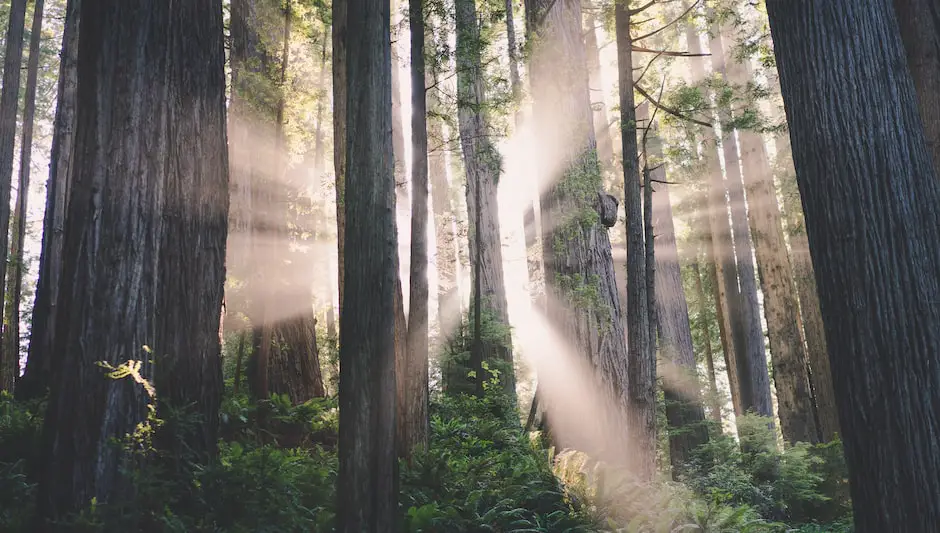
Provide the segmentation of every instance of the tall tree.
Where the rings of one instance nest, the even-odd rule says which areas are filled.
[[[849,473],[856,529],[861,533],[891,531],[931,531],[940,521],[940,413],[934,407],[940,404],[940,305],[940,191],[918,110],[917,95],[905,61],[898,20],[889,0],[816,2],[805,0],[770,0],[767,5],[796,168],[822,308]]]
[[[584,0],[584,39],[588,64],[589,85],[591,93],[591,101],[593,113],[593,120],[597,142],[598,156],[604,171],[613,174],[614,151],[604,91],[605,86],[603,82],[597,31],[599,25],[597,19],[598,7],[594,5],[593,0]]]
[[[704,423],[705,417],[701,397],[687,301],[682,282],[679,253],[677,248],[671,200],[664,165],[654,169],[651,211],[652,226],[656,234],[654,241],[656,266],[654,271],[657,324],[662,360],[669,363],[669,373],[663,376],[664,395],[666,402],[666,415],[669,428],[669,447],[673,478],[678,479],[693,450],[707,441],[707,429]],[[646,150],[657,160],[662,160],[661,142],[655,132],[649,131]]]
[[[59,355],[53,350],[63,262],[63,247],[68,198],[71,180],[70,170],[72,158],[77,80],[78,33],[81,0],[67,0],[60,58],[56,111],[50,159],[49,177],[46,188],[46,202],[36,295],[33,311],[30,342],[26,369],[17,389],[17,396],[24,399],[40,397],[52,382],[51,374],[58,365],[52,360]]]
[[[719,145],[714,128],[705,128],[702,141],[706,181],[703,202],[705,216],[700,231],[706,260],[706,275],[714,292],[716,316],[734,412],[736,416],[743,413],[736,361],[737,357],[733,335],[732,318],[731,305],[737,302],[737,273],[732,254],[727,252],[731,241],[725,196],[717,150]],[[690,55],[702,55],[702,39],[691,24],[685,31]],[[693,79],[704,79],[705,73],[703,62],[699,60],[691,60],[690,67]]]
[[[500,371],[500,380],[506,393],[513,394],[515,387],[510,338],[507,334],[492,338],[481,338],[483,324],[482,309],[497,328],[508,328],[508,315],[504,279],[497,193],[497,188],[500,172],[500,159],[497,149],[491,141],[482,57],[484,45],[481,39],[475,0],[456,0],[457,43],[458,117],[462,152],[467,179],[466,197],[470,219],[470,259],[473,267],[474,305],[474,342],[478,344],[472,359],[479,363],[486,362]],[[478,370],[476,381],[480,383],[489,378]]]
[[[773,417],[773,410],[763,333],[762,329],[752,242],[749,230],[737,142],[733,129],[727,127],[733,117],[727,115],[719,117],[720,123],[726,125],[722,132],[721,143],[725,164],[725,182],[720,184],[720,175],[714,177],[712,209],[719,209],[714,215],[721,217],[721,206],[727,205],[730,212],[730,235],[722,228],[719,251],[720,259],[724,264],[725,285],[728,293],[732,335],[735,345],[735,363],[741,406],[744,412],[752,411],[762,416]],[[725,76],[724,46],[719,28],[715,25],[712,30],[710,48],[714,71]],[[733,271],[738,275],[732,278]]]
[[[933,159],[935,169],[940,175],[940,103],[937,98],[940,87],[940,6],[932,0],[895,0],[894,4],[907,57],[907,64],[913,79],[918,98],[919,108],[924,127],[927,145]]]
[[[127,366],[156,387],[158,416],[197,414],[202,421],[182,427],[168,422],[157,442],[173,457],[214,454],[222,387],[219,330],[223,287],[228,198],[222,5],[212,0],[169,2],[161,0],[87,0],[82,4],[77,96],[76,141],[65,248],[61,318],[57,323],[56,350],[63,353],[45,420],[44,439],[48,458],[40,484],[37,515],[51,521],[83,508],[93,497],[103,504],[119,498],[127,484],[120,474],[123,450],[111,442],[135,431],[152,399],[135,379],[112,379],[97,363]]]
[[[817,418],[821,439],[825,442],[831,442],[840,431],[838,412],[830,367],[829,356],[814,271],[811,259],[802,206],[792,162],[789,132],[784,132],[776,136],[777,165],[783,193],[784,205],[794,282],[797,288],[803,337],[807,350],[807,357],[811,370],[811,381]]]
[[[746,190],[748,216],[763,296],[763,305],[767,326],[778,412],[783,438],[788,442],[815,442],[819,440],[806,356],[800,332],[800,321],[797,295],[782,227],[781,214],[772,172],[763,137],[756,131],[738,130],[742,167],[742,177]],[[725,57],[729,81],[740,86],[746,85],[752,78],[753,74],[746,60],[738,63],[729,55]]]
[[[349,163],[346,176],[347,192],[344,205],[346,215],[344,301],[341,313],[340,348],[340,411],[347,414],[341,418],[339,431],[338,532],[351,533],[394,531],[398,513],[397,464],[395,437],[396,404],[395,339],[396,284],[398,268],[395,207],[394,153],[389,133],[392,129],[390,13],[389,2],[377,0],[348,0],[347,32],[352,37],[346,41],[347,151]]]
[[[11,0],[7,31],[6,35],[2,87],[0,94],[0,249],[5,256],[0,261],[0,302],[5,302],[6,276],[11,193],[17,118],[18,112],[21,70],[27,0]],[[2,342],[0,342],[0,390],[12,391],[19,372],[19,353],[5,353]]]
[[[399,453],[408,457],[413,447],[426,447],[428,435],[428,387],[429,347],[428,324],[429,320],[428,243],[427,239],[428,223],[428,187],[429,175],[425,45],[426,30],[423,0],[409,0],[409,18],[411,38],[412,142],[412,212],[410,274],[409,281],[410,289],[407,348],[405,372],[400,378],[405,381],[405,402],[399,406],[399,420],[404,420],[404,431],[398,430],[402,436]]]
[[[603,192],[594,136],[582,32],[580,0],[526,0],[526,14],[532,52],[530,63],[532,93],[534,98],[533,121],[545,154],[553,154],[558,164],[543,172],[546,186],[541,198],[543,251],[548,319],[559,335],[570,343],[574,352],[589,361],[599,379],[595,389],[608,411],[595,418],[605,437],[614,444],[601,453],[586,435],[564,435],[561,430],[554,436],[612,461],[628,463],[631,456],[625,423],[631,396],[627,389],[627,355],[608,230],[616,220],[616,200]],[[543,403],[551,410],[550,394],[545,394]]]
[[[4,315],[3,352],[17,358],[16,374],[18,377],[20,344],[20,302],[22,295],[23,274],[25,269],[23,248],[26,235],[26,218],[29,194],[32,147],[38,73],[44,6],[44,0],[36,0],[34,4],[27,69],[27,78],[22,131],[17,201],[13,216],[14,225],[11,246],[11,269],[8,273],[8,294],[6,311]]]
[[[338,267],[338,304],[340,317],[343,309],[345,270],[345,199],[347,162],[346,151],[347,109],[346,84],[347,72],[346,48],[348,0],[332,0],[332,25],[331,29],[332,45],[332,68],[334,163],[336,203]]]
[[[629,378],[627,383],[630,401],[630,430],[639,450],[635,460],[636,473],[642,478],[651,478],[654,472],[656,439],[655,434],[655,360],[651,345],[648,297],[645,228],[639,166],[637,138],[638,121],[634,99],[634,77],[632,56],[631,11],[626,2],[619,2],[614,5],[617,50],[621,129],[626,219],[627,275],[626,285],[627,301],[626,319]]]

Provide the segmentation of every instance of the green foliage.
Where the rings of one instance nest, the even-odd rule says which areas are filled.
[[[431,437],[428,450],[416,454],[409,465],[403,466],[401,505],[403,509],[404,532],[468,532],[491,531],[538,532],[586,532],[595,530],[569,499],[553,474],[543,453],[535,449],[520,428],[513,404],[510,399],[494,391],[481,398],[465,395],[436,397],[431,410]]]
[[[44,403],[39,402],[21,403],[15,402],[10,394],[4,391],[0,393],[0,531],[11,531],[26,530],[27,521],[31,518],[36,485],[35,480],[40,461],[42,418],[36,414],[44,411]]]
[[[695,492],[713,501],[752,507],[762,516],[795,524],[802,524],[818,520],[836,520],[844,517],[850,510],[843,483],[847,476],[839,442],[816,446],[800,443],[785,448],[781,451],[776,444],[776,437],[766,418],[749,415],[736,417],[740,443],[726,435],[713,435],[708,443],[698,449],[683,481]]]

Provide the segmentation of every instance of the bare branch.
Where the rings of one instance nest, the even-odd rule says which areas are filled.
[[[635,15],[639,14],[656,4],[658,0],[650,0],[648,3],[638,8],[631,10],[629,10],[629,14],[631,17]]]
[[[712,54],[704,53],[693,54],[689,52],[677,51],[657,50],[634,45],[630,48],[634,52],[651,53],[674,57],[704,57],[709,56]]]
[[[650,37],[659,33],[663,31],[673,25],[682,20],[699,4],[699,0],[695,0],[681,15],[672,21],[667,24],[660,27],[646,34],[633,38],[632,41],[634,42]]]

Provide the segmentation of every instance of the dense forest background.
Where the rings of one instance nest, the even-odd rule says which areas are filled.
[[[940,15],[929,1],[728,0],[0,0],[3,64],[0,92],[0,244],[9,254],[0,265],[0,531],[679,532],[930,532],[940,527],[940,189],[936,166],[940,160]]]

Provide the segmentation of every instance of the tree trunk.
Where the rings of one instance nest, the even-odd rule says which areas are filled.
[[[617,47],[621,118],[626,222],[627,306],[626,319],[629,376],[627,383],[630,401],[630,421],[628,425],[636,443],[638,455],[634,457],[634,471],[641,479],[650,480],[655,470],[656,441],[655,412],[656,408],[655,377],[655,357],[651,348],[647,277],[646,245],[644,241],[644,219],[638,157],[637,135],[638,121],[634,103],[632,49],[630,30],[631,14],[626,4],[615,4],[615,23]]]
[[[195,452],[199,461],[215,451],[222,385],[219,331],[223,285],[228,201],[222,8],[217,2],[201,0],[175,4],[152,0],[88,0],[82,5],[74,169],[65,246],[61,321],[57,325],[56,350],[62,353],[62,367],[53,386],[45,424],[45,443],[49,459],[40,483],[37,517],[53,521],[85,507],[94,496],[101,505],[118,499],[128,486],[120,473],[125,454],[110,442],[133,432],[146,417],[146,404],[153,401],[135,378],[150,380],[156,388],[158,417],[172,412],[199,419],[184,432],[169,419],[154,441],[171,457],[182,459]],[[99,361],[140,371],[134,379],[109,377],[96,365]],[[100,128],[103,119],[113,127]]]
[[[773,417],[773,410],[757,290],[756,276],[751,238],[749,232],[745,200],[737,144],[733,130],[726,129],[721,140],[725,163],[726,183],[721,185],[716,180],[713,186],[713,206],[725,205],[725,190],[731,213],[730,232],[726,235],[723,228],[719,249],[720,260],[725,264],[724,269],[725,283],[729,294],[732,335],[735,345],[735,361],[742,408],[744,412],[752,411],[760,416]],[[718,28],[713,28],[710,44],[714,71],[724,74],[725,70],[723,44]],[[726,124],[730,117],[722,117],[722,122]],[[736,280],[731,274],[736,270]]]
[[[504,278],[497,192],[500,169],[497,149],[490,140],[490,128],[485,114],[486,102],[484,73],[482,66],[482,44],[480,40],[475,0],[456,0],[457,40],[458,116],[462,152],[467,178],[466,198],[470,217],[470,260],[474,267],[475,306],[478,296],[480,306],[484,308],[489,330],[496,329],[496,334],[475,340],[481,342],[480,362],[488,362],[491,368],[498,369],[502,386],[507,394],[514,395],[515,385]],[[474,317],[474,326],[482,328],[483,317]],[[478,374],[477,381],[482,382],[490,377]],[[503,328],[507,329],[504,335],[499,330]]]
[[[455,226],[455,215],[452,203],[445,153],[441,146],[444,141],[444,124],[439,114],[441,107],[436,86],[439,78],[435,71],[429,79],[428,87],[436,87],[428,90],[428,105],[431,115],[428,120],[428,132],[429,142],[434,142],[435,148],[430,150],[428,154],[432,209],[434,218],[436,246],[435,264],[437,271],[439,343],[446,345],[455,332],[460,316],[460,303],[457,288],[457,256]]]
[[[533,118],[545,154],[551,154],[557,164],[542,179],[547,185],[540,201],[548,319],[558,335],[570,343],[572,353],[589,361],[597,381],[593,391],[603,406],[604,412],[581,413],[580,420],[571,421],[562,416],[552,416],[553,435],[560,443],[572,445],[601,459],[627,465],[633,456],[626,422],[632,394],[627,391],[627,356],[610,244],[607,230],[616,220],[616,200],[601,192],[602,183],[596,152],[581,26],[580,0],[526,0],[526,16],[533,46],[530,67],[534,103]],[[559,408],[559,399],[553,402],[552,389],[561,385],[546,379],[540,383],[540,399],[550,411]],[[589,430],[571,434],[573,421],[583,423],[586,416],[593,421]],[[571,67],[558,70],[559,63]]]
[[[812,265],[801,203],[792,161],[789,134],[785,133],[776,137],[777,165],[785,174],[780,177],[784,194],[784,212],[786,219],[794,281],[798,292],[803,336],[807,350],[811,382],[815,402],[817,418],[821,437],[824,442],[831,442],[840,431],[839,420],[822,315],[820,308],[815,276]]]
[[[699,220],[706,261],[706,275],[710,281],[716,306],[716,316],[734,412],[736,416],[743,414],[737,368],[730,308],[734,296],[737,292],[737,274],[732,255],[723,253],[724,248],[730,241],[730,228],[728,220],[724,186],[721,180],[721,170],[717,152],[718,143],[715,131],[707,127],[703,133],[703,149],[707,181],[702,202],[708,220]],[[685,30],[690,55],[702,54],[701,39],[692,25]],[[693,60],[689,63],[693,79],[704,79],[705,73],[703,61]],[[733,269],[726,273],[725,268]],[[729,294],[729,288],[735,292]]]
[[[36,0],[34,4],[33,19],[31,31],[23,121],[17,201],[13,216],[14,224],[11,248],[11,269],[8,274],[8,297],[4,322],[3,351],[16,359],[15,377],[19,378],[20,334],[20,302],[22,295],[22,285],[25,266],[23,248],[26,232],[26,221],[30,183],[31,159],[36,93],[44,7],[44,0]]]
[[[896,67],[905,61],[897,18],[889,0],[820,2],[773,0],[767,4],[809,240],[817,280],[849,472],[856,529],[859,533],[894,531],[931,531],[940,521],[940,417],[940,374],[936,371],[940,342],[940,214],[940,187],[924,137],[914,84],[907,69]]]
[[[781,223],[781,215],[772,173],[763,138],[758,132],[738,130],[743,168],[742,176],[747,191],[748,215],[758,265],[772,361],[778,413],[784,440],[790,443],[800,442],[817,443],[819,438],[806,356],[800,333],[800,320],[797,296]],[[752,79],[752,73],[746,62],[729,67],[729,78],[732,83],[744,85]],[[729,56],[726,60],[735,61]]]
[[[613,146],[604,91],[605,85],[603,81],[598,41],[596,30],[599,25],[596,16],[598,9],[591,0],[585,0],[583,8],[585,13],[584,22],[584,39],[588,64],[588,71],[591,103],[593,112],[593,120],[599,160],[603,171],[610,174],[614,174],[614,155]],[[612,180],[613,184],[619,180]]]
[[[707,305],[706,297],[702,282],[702,273],[697,261],[691,266],[695,277],[696,298],[699,307],[698,312],[703,331],[706,365],[709,389],[708,405],[710,418],[720,426],[722,422],[722,408],[716,378],[716,373],[712,348],[710,329],[708,326]]]
[[[2,92],[0,96],[0,250],[3,254],[0,263],[0,306],[6,301],[6,296],[7,258],[9,239],[10,205],[15,142],[18,111],[21,69],[27,0],[11,0],[5,46]],[[0,342],[0,390],[13,391],[14,383],[19,373],[19,357],[18,350],[14,353],[5,353],[5,343]]]
[[[57,95],[57,104],[50,160],[50,166],[43,226],[43,234],[35,301],[33,311],[28,359],[24,375],[17,385],[17,397],[23,399],[37,398],[45,393],[52,381],[51,374],[58,365],[53,359],[57,356],[53,349],[56,318],[59,298],[59,281],[62,271],[62,255],[66,213],[70,182],[70,170],[74,128],[78,42],[80,0],[69,0],[66,7]]]
[[[348,0],[332,0],[332,80],[333,102],[333,144],[336,199],[338,284],[338,314],[342,316],[345,280],[345,232],[346,228],[345,207],[346,174],[347,170],[346,144],[344,140],[347,136],[347,53],[346,48]]]
[[[937,96],[940,91],[940,7],[934,0],[893,0],[907,57],[907,63],[917,92],[920,114],[923,123],[928,149],[933,159],[935,170],[940,175],[940,103]]]
[[[405,383],[405,401],[399,408],[404,415],[405,429],[399,432],[406,437],[400,443],[399,454],[409,458],[413,449],[426,447],[429,429],[428,400],[429,339],[428,330],[429,315],[428,256],[427,232],[428,228],[428,184],[429,178],[425,51],[425,29],[423,0],[409,0],[409,16],[411,37],[412,129],[412,214],[410,272],[409,283],[410,287],[407,350],[405,372],[401,377]]]
[[[652,225],[656,233],[654,242],[655,254],[656,312],[662,360],[670,363],[663,375],[667,422],[669,426],[669,448],[673,479],[678,480],[684,466],[691,458],[691,452],[708,438],[692,339],[688,305],[683,287],[670,198],[664,167],[660,167],[656,172],[652,201]],[[650,154],[658,160],[662,159],[660,140],[650,135],[647,148]]]
[[[396,286],[398,269],[395,206],[394,153],[389,133],[392,129],[390,14],[390,3],[377,0],[348,0],[348,35],[356,37],[346,40],[347,62],[346,90],[347,100],[348,194],[343,205],[346,211],[344,301],[341,313],[340,348],[340,411],[347,414],[340,419],[337,530],[343,533],[393,532],[398,514],[396,435],[396,309]]]

